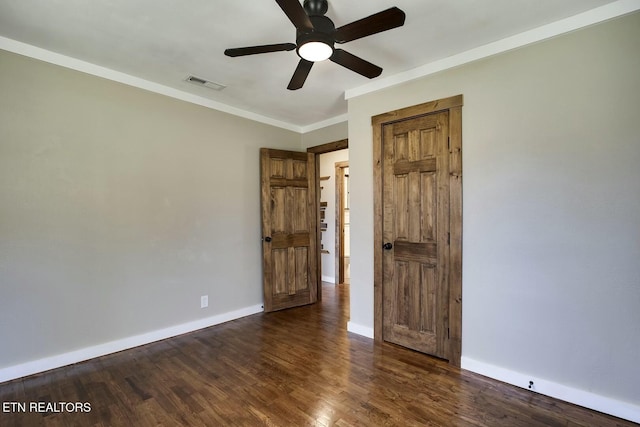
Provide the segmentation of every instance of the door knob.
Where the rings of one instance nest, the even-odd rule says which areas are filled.
[[[268,243],[272,241],[272,238],[268,236],[263,239],[263,240]]]
[[[392,243],[388,242],[384,244],[383,247],[384,250],[391,250],[393,247]]]

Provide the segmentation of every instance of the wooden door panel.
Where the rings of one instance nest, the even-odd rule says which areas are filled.
[[[383,339],[440,357],[445,357],[445,344],[448,313],[448,250],[449,222],[448,216],[449,202],[449,167],[447,142],[448,130],[448,113],[440,113],[385,125],[383,129],[383,231],[383,241],[392,243],[392,249],[383,252]]]
[[[403,159],[398,159],[394,164],[394,174],[399,175],[408,174],[412,172],[432,172],[436,170],[436,161],[434,157],[429,159],[425,159],[414,161]]]
[[[420,220],[421,222],[421,241],[436,241],[436,221],[437,217],[436,208],[436,200],[437,190],[436,186],[437,180],[434,174],[430,173],[423,173],[421,176],[421,186],[420,190],[422,195],[421,216]]]
[[[290,233],[307,233],[310,231],[309,227],[310,225],[308,219],[309,214],[308,209],[308,190],[305,188],[290,188],[290,205],[288,208],[291,221],[291,226]]]
[[[312,154],[279,150],[261,149],[262,222],[263,244],[263,283],[265,311],[273,311],[311,303],[317,301],[317,242],[315,206],[315,160]]]
[[[308,167],[306,158],[305,160],[294,160],[292,161],[293,171],[293,178],[296,179],[306,179],[307,175],[307,167]]]
[[[436,311],[431,309],[437,302],[437,273],[435,265],[410,261],[397,261],[394,266],[394,278],[390,293],[396,295],[397,308],[390,310],[397,315],[392,321],[397,326],[404,326],[416,331],[436,333]],[[420,300],[420,304],[413,303]]]
[[[308,247],[301,246],[294,249],[295,271],[295,282],[294,294],[298,292],[308,290],[308,279],[309,275],[308,273],[307,262],[309,254]]]
[[[286,249],[290,247],[309,247],[311,243],[309,233],[282,233],[274,232],[273,235],[271,245],[272,250],[279,249]]]
[[[285,233],[287,225],[286,222],[286,210],[287,203],[286,188],[281,187],[270,188],[271,194],[271,228],[270,235],[274,236],[280,233]]]
[[[421,318],[422,322],[420,326],[421,327],[421,331],[433,334],[437,334],[437,330],[436,326],[438,321],[437,316],[437,310],[430,310],[429,307],[435,307],[437,303],[438,284],[437,283],[437,271],[434,265],[422,264],[421,267],[422,280],[421,281],[424,285],[424,289],[422,293],[422,307]]]
[[[426,242],[409,242],[396,240],[394,244],[394,259],[397,261],[415,262],[432,266],[436,266],[437,262],[437,244]]]
[[[288,272],[288,248],[284,248],[280,249],[272,249],[271,253],[272,263],[272,271],[273,275],[272,278],[273,294],[278,295],[288,294],[288,288],[287,280]]]
[[[412,173],[395,176],[394,189],[396,206],[394,212],[394,225],[395,233],[394,237],[396,241],[408,241],[415,242],[436,241],[436,221],[437,217],[436,206],[436,178],[433,173]]]
[[[279,178],[281,179],[285,179],[285,160],[278,158],[270,158],[270,178],[273,179]]]

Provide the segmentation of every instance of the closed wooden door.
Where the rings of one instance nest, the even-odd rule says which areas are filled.
[[[262,148],[261,153],[261,193],[264,307],[267,312],[313,303],[317,301],[317,235],[316,231],[317,213],[315,207],[316,184],[315,179],[315,159],[313,154]]]
[[[382,133],[383,222],[382,226],[383,296],[383,339],[400,345],[443,358],[447,357],[448,313],[449,289],[448,284],[450,224],[449,211],[449,152],[448,143],[449,127],[448,112],[442,112],[383,125]]]

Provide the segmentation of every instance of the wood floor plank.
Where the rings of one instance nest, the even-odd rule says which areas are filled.
[[[638,425],[498,382],[454,367],[440,360],[390,344],[380,344],[346,331],[348,317],[348,286],[324,284],[322,303],[266,314],[259,314],[155,343],[33,376],[0,384],[0,401],[8,402],[90,402],[90,413],[0,413],[0,426],[255,426],[414,426],[605,427]]]

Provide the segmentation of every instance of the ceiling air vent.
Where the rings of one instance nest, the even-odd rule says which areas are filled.
[[[195,85],[202,86],[218,91],[220,91],[226,88],[226,86],[221,84],[210,81],[194,76],[191,75],[186,78],[185,81]]]

